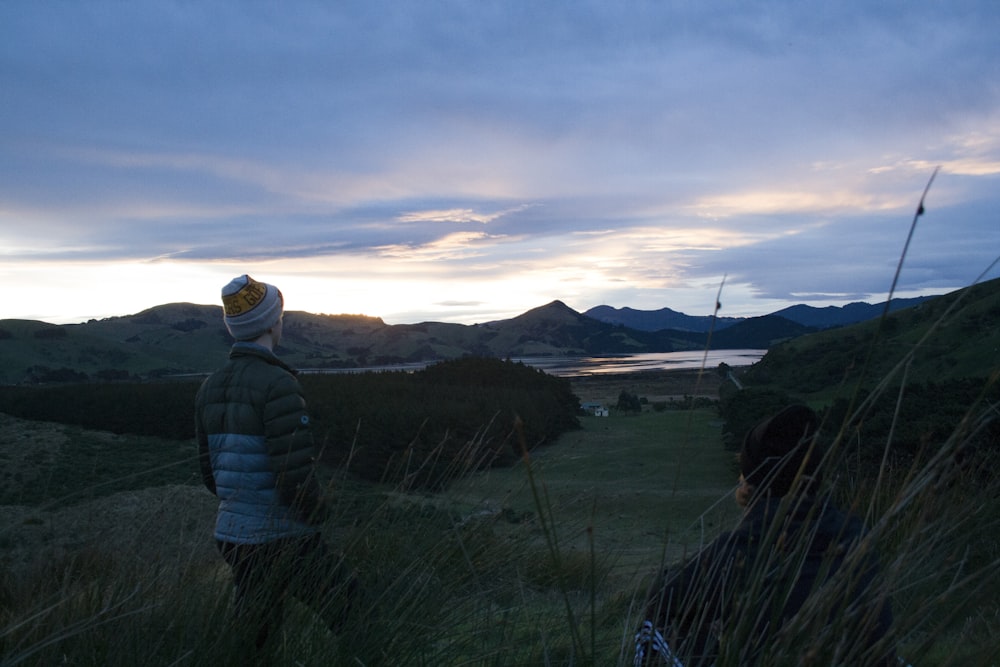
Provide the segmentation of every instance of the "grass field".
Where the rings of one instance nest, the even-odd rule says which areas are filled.
[[[713,536],[736,519],[739,511],[729,495],[736,483],[732,457],[720,444],[720,425],[713,410],[691,412],[669,411],[582,418],[582,430],[564,435],[556,445],[535,450],[528,461],[511,468],[485,471],[455,485],[448,494],[456,501],[478,506],[486,512],[508,508],[516,514],[539,512],[525,471],[528,464],[556,527],[559,543],[568,549],[589,550],[592,537],[595,551],[612,564],[617,575],[644,574],[660,564],[668,544],[668,559],[678,558],[684,549]]]
[[[325,533],[360,568],[366,587],[356,624],[340,636],[330,635],[305,608],[290,606],[286,626],[270,650],[277,664],[386,665],[626,665],[645,585],[662,563],[674,561],[732,525],[739,515],[731,494],[736,474],[731,454],[723,450],[717,413],[707,409],[581,418],[582,428],[531,452],[513,467],[479,471],[435,495],[339,479],[336,512]],[[193,443],[99,433],[0,416],[0,475],[4,481],[0,528],[0,664],[159,665],[245,665],[230,610],[230,574],[211,544],[215,500],[197,480]],[[1000,614],[995,603],[997,543],[986,540],[997,523],[995,495],[964,483],[943,488],[932,475],[914,480],[907,504],[887,497],[886,506],[901,510],[881,531],[901,624],[906,631],[905,654],[915,665],[995,664],[1000,657]],[[580,398],[611,403],[622,388],[660,399],[697,393],[691,374],[686,380],[620,379],[583,386]]]
[[[722,450],[714,411],[649,411],[639,415],[582,418],[583,428],[539,449],[513,467],[478,472],[440,494],[417,494],[357,483],[344,484],[329,537],[354,554],[382,594],[374,607],[393,597],[393,608],[382,615],[397,618],[395,633],[410,635],[414,623],[423,625],[423,643],[397,639],[394,651],[410,657],[399,664],[612,664],[625,660],[634,599],[665,557],[674,558],[731,523],[737,509],[728,496],[734,478],[731,456]],[[1,586],[0,644],[10,664],[49,664],[67,654],[80,658],[67,664],[130,664],[142,654],[145,664],[198,664],[208,655],[225,662],[227,643],[214,636],[198,636],[192,623],[227,624],[228,574],[210,543],[215,500],[197,481],[192,444],[83,431],[72,427],[24,421],[0,415],[0,472],[6,481],[0,513],[0,564],[12,577]],[[348,652],[307,621],[305,634],[284,636],[280,650],[305,662]],[[174,614],[189,620],[165,634],[163,627]],[[188,596],[180,595],[178,582],[193,586]],[[458,560],[454,552],[459,541],[465,554]],[[584,627],[575,639],[569,625]]]

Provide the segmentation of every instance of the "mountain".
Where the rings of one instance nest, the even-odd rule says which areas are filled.
[[[822,329],[859,323],[880,317],[885,309],[886,302],[871,304],[864,302],[853,302],[841,307],[828,306],[821,308],[804,305],[795,305],[773,313],[804,325]],[[889,301],[889,312],[893,312],[918,305],[928,300],[937,297],[918,297],[905,299],[897,298]]]
[[[704,349],[708,344],[710,318],[692,317],[666,309],[646,314],[644,327],[652,327],[669,320],[675,326],[650,330],[627,324],[634,315],[638,319],[644,311],[600,307],[587,311],[619,318],[613,323],[576,311],[558,300],[509,319],[475,325],[432,322],[388,326],[381,318],[358,315],[322,315],[296,311],[287,312],[278,354],[292,366],[306,370],[361,368],[405,364],[420,364],[472,355],[504,358],[649,353]],[[224,327],[221,307],[176,302],[154,307],[136,314],[69,325],[55,325],[31,320],[0,320],[0,384],[163,377],[206,374],[223,363],[232,341]],[[833,311],[802,306],[757,318],[718,318],[709,343],[712,349],[770,349],[789,339],[797,339],[833,322],[880,313],[882,305],[854,304]],[[933,305],[935,301],[917,304],[899,313]]]
[[[666,308],[655,310],[638,310],[626,307],[622,308],[601,305],[588,309],[584,314],[598,320],[645,331],[655,331],[665,329],[700,332],[707,332],[714,327],[715,332],[723,330],[747,319],[736,317],[691,316]],[[874,304],[863,302],[854,302],[841,307],[830,306],[821,308],[805,305],[796,305],[771,313],[803,326],[822,329],[853,324],[880,317],[885,307],[885,302]],[[914,306],[936,297],[919,297],[906,299],[891,299],[890,312]]]
[[[590,355],[650,352],[667,352],[697,348],[695,343],[683,337],[677,337],[671,331],[655,332],[640,331],[599,321],[578,312],[557,300],[511,319],[484,325],[496,334],[488,343],[494,355],[520,357],[551,355]]]
[[[305,370],[371,367],[412,363],[416,364],[471,355],[510,358],[666,352],[705,348],[706,333],[678,330],[645,331],[600,321],[576,311],[558,300],[510,319],[472,326],[435,322],[387,326],[380,318],[357,315],[320,315],[296,311],[286,312],[279,355],[291,365]],[[30,383],[92,379],[111,380],[141,377],[149,378],[207,373],[222,364],[232,342],[223,324],[220,306],[175,303],[154,307],[137,314],[67,325],[21,320],[0,320],[0,383]],[[741,321],[714,335],[712,348],[766,348],[776,341],[803,334],[807,329],[786,319],[771,316]]]
[[[714,329],[717,331],[742,321],[744,318],[704,316],[691,316],[666,308],[651,311],[639,310],[627,307],[617,308],[606,305],[600,305],[586,310],[585,315],[603,322],[622,325],[631,328],[646,331],[656,331],[666,329],[672,329],[681,331],[706,332],[710,330],[714,321]]]
[[[787,318],[774,314],[764,316],[745,319],[712,334],[712,348],[717,349],[769,349],[776,344],[816,331],[816,329],[793,321]]]

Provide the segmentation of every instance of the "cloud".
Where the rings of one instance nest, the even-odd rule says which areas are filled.
[[[399,222],[408,223],[415,222],[436,223],[440,222],[457,223],[461,224],[471,222],[483,224],[488,224],[503,216],[525,210],[530,205],[521,205],[510,209],[491,212],[478,212],[472,208],[457,208],[442,210],[411,211],[403,213],[396,218]]]
[[[726,274],[728,308],[757,313],[794,299],[835,300],[880,292],[888,283],[920,193],[933,169],[941,167],[903,275],[903,290],[929,290],[961,285],[1000,243],[996,229],[1000,176],[1000,14],[991,1],[848,3],[745,2],[726,7],[695,3],[478,3],[302,2],[289,5],[166,2],[129,4],[90,2],[0,4],[0,156],[0,255],[18,268],[12,284],[39,302],[53,301],[52,292],[32,293],[39,276],[70,268],[94,281],[108,279],[100,264],[127,269],[130,282],[160,281],[171,271],[177,286],[244,264],[271,270],[329,311],[334,292],[351,308],[418,317],[496,318],[560,298],[585,309],[597,302],[636,307],[703,307]]]

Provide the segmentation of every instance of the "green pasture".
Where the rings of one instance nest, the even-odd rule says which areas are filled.
[[[734,524],[740,512],[731,497],[736,475],[732,454],[723,448],[717,412],[707,409],[581,418],[581,429],[565,433],[557,442],[535,448],[512,467],[480,470],[435,493],[361,482],[334,470],[336,509],[325,534],[358,566],[366,587],[349,630],[334,637],[305,608],[290,604],[285,627],[269,649],[275,664],[386,665],[629,665],[631,640],[649,579],[664,562],[673,562]],[[113,437],[71,428],[25,421],[10,431],[7,451],[7,505],[0,507],[0,564],[18,572],[0,585],[0,664],[159,665],[248,665],[230,609],[230,576],[210,541],[215,499],[197,483],[192,443],[137,437]],[[996,543],[983,541],[996,528],[995,495],[964,482],[905,493],[885,504],[898,515],[879,531],[886,572],[891,578],[904,655],[915,665],[995,664],[1000,657],[996,603]],[[32,478],[14,473],[44,461],[48,475]],[[921,476],[907,487],[924,489]]]
[[[624,664],[645,584],[665,558],[673,559],[732,523],[737,510],[730,496],[734,475],[731,456],[722,450],[715,411],[664,412],[582,418],[582,428],[534,450],[513,467],[482,470],[433,495],[335,478],[337,507],[326,534],[359,565],[367,586],[357,632],[337,638],[318,625],[307,610],[291,605],[287,626],[273,649],[281,659],[306,664]],[[69,654],[81,658],[72,664],[241,664],[229,613],[229,575],[210,543],[214,500],[196,481],[192,444],[138,437],[114,437],[53,425],[46,431],[52,444],[44,454],[51,473],[7,494],[24,509],[9,514],[0,543],[15,548],[29,532],[41,534],[34,559],[18,548],[21,575],[0,590],[6,602],[0,625],[0,645],[14,664],[42,664]],[[81,531],[65,542],[56,539],[75,526]]]
[[[643,574],[659,566],[665,556],[672,561],[734,523],[739,513],[731,495],[737,477],[732,454],[722,449],[718,416],[714,410],[668,411],[581,418],[582,429],[562,435],[556,444],[535,449],[515,467],[483,471],[454,484],[446,495],[454,502],[483,514],[500,511],[512,519],[545,516],[554,527],[556,542],[566,550],[592,551],[619,575]]]

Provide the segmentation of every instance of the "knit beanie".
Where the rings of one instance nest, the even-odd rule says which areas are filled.
[[[808,478],[804,479],[802,490],[807,493],[815,490],[819,482],[818,466],[823,454],[812,446],[819,421],[815,411],[803,405],[792,405],[759,423],[746,434],[740,454],[740,470],[748,484],[759,489],[768,489],[773,496],[783,497],[790,491],[800,469]]]
[[[283,298],[281,293],[275,286],[257,281],[245,274],[234,279],[222,288],[222,300],[224,308],[224,322],[231,335],[238,341],[255,340],[278,322],[283,312]]]

